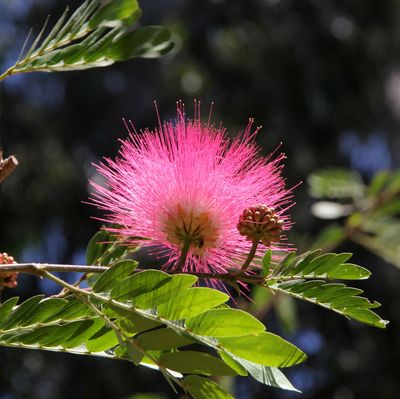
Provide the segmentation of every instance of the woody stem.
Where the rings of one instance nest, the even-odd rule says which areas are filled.
[[[185,263],[187,255],[189,251],[191,243],[191,239],[189,238],[187,238],[184,243],[184,245],[182,249],[181,255],[178,262],[177,263],[173,268],[174,271],[181,271]]]
[[[259,242],[259,235],[256,235],[253,239],[253,241],[252,246],[248,255],[239,272],[238,275],[240,275],[244,273],[254,258]]]

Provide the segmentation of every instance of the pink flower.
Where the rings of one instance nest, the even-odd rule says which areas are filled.
[[[262,156],[254,138],[259,128],[252,132],[253,120],[249,121],[247,128],[233,139],[229,138],[224,128],[201,122],[199,114],[199,106],[195,106],[195,119],[186,121],[183,105],[178,103],[176,122],[165,122],[153,131],[147,129],[139,133],[133,128],[128,139],[123,140],[119,155],[115,160],[106,158],[104,163],[96,166],[99,173],[106,179],[107,187],[91,182],[95,189],[91,202],[107,213],[103,220],[118,226],[107,229],[117,235],[124,244],[151,246],[155,255],[166,258],[165,269],[202,273],[224,273],[233,268],[239,270],[252,245],[249,233],[241,235],[238,229],[238,222],[243,220],[246,209],[263,205],[274,210],[285,231],[292,225],[285,213],[292,204],[292,191],[285,189],[285,181],[281,176],[281,160],[285,158],[283,153],[274,158]],[[288,244],[276,243],[279,239],[261,240],[256,253],[260,255],[270,243],[275,248],[289,250]]]

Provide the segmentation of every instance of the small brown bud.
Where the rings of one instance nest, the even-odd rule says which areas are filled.
[[[3,155],[1,150],[0,153],[0,183],[8,176],[9,176],[18,165],[18,160],[12,155],[5,159],[3,159]]]
[[[276,214],[274,209],[265,205],[257,205],[259,206],[250,207],[245,209],[239,219],[237,227],[241,235],[246,237],[248,240],[252,241],[257,238],[266,246],[270,246],[272,242],[279,242],[280,240],[283,229],[284,221]]]
[[[1,265],[4,264],[9,264],[16,263],[13,257],[9,255],[6,253],[0,253],[0,290],[5,287],[12,288],[16,287],[18,283],[17,282],[18,273],[13,272],[9,273],[9,272],[2,273],[1,270]]]

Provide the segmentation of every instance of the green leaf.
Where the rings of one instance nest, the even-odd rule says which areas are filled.
[[[12,338],[12,341],[27,344],[33,344],[40,342],[41,346],[50,348],[55,347],[60,347],[64,349],[68,349],[77,347],[83,344],[96,332],[102,327],[102,322],[99,320],[80,320],[61,325],[55,325],[39,327],[34,330],[29,331],[29,330]],[[7,342],[10,338],[6,336],[2,338]]]
[[[332,279],[336,279],[357,280],[369,278],[371,274],[368,270],[360,266],[353,264],[345,263],[341,265],[340,270],[337,268],[327,273],[327,278]]]
[[[345,169],[327,169],[314,172],[308,177],[309,191],[311,196],[317,198],[323,198],[323,197],[336,199],[349,198],[359,198],[363,196],[365,188],[365,186],[359,174],[353,171]]]
[[[116,237],[113,236],[104,230],[100,230],[93,236],[89,242],[86,252],[86,265],[108,265],[113,262],[120,259],[128,253],[128,247],[121,245],[116,241]]]
[[[377,302],[370,302],[365,298],[357,296],[363,292],[358,289],[347,287],[343,284],[325,284],[325,282],[320,280],[313,280],[309,281],[301,280],[294,280],[285,282],[273,282],[269,283],[269,287],[276,291],[280,291],[298,298],[311,302],[345,316],[376,327],[385,328],[387,321],[383,320],[375,313],[369,309],[380,306]]]
[[[50,322],[60,320],[75,320],[83,318],[87,318],[92,315],[92,311],[82,302],[73,296],[65,298],[67,302],[64,306],[56,311],[53,315],[46,319],[46,322]]]
[[[126,300],[131,300],[137,297],[137,296],[149,293],[165,284],[165,283],[172,278],[166,273],[156,270],[144,270],[125,279],[118,284],[113,287],[110,294],[111,297],[117,300],[123,301]]]
[[[144,293],[138,295],[132,299],[132,303],[136,306],[140,308],[154,308],[159,305],[173,298],[176,292],[184,292],[188,288],[192,286],[198,279],[197,277],[192,275],[186,274],[176,274],[172,276],[162,284]]]
[[[292,344],[286,341],[282,338],[274,334],[268,332],[265,332],[254,335],[250,335],[241,337],[221,338],[218,339],[221,348],[227,351],[233,355],[253,362],[262,365],[276,367],[288,367],[302,362],[306,359],[306,355]]]
[[[367,189],[367,195],[372,196],[374,196],[384,189],[388,181],[390,181],[391,174],[388,170],[384,170],[375,174]]]
[[[87,0],[68,18],[68,9],[64,12],[47,37],[43,38],[47,21],[28,51],[20,56],[16,63],[0,76],[0,81],[10,75],[36,71],[44,71],[49,72],[75,70],[82,70],[95,67],[102,67],[135,57],[144,57],[149,58],[158,57],[165,54],[172,49],[173,45],[170,39],[170,34],[168,30],[162,27],[152,26],[131,30],[130,28],[140,17],[141,11],[136,0],[110,0],[106,1],[94,0]]]
[[[119,309],[114,309],[114,315],[119,313],[120,315],[124,316],[122,320],[119,321],[119,325],[125,330],[129,333],[137,334],[152,329],[161,325],[161,323],[153,320],[148,319],[132,312],[122,311]]]
[[[177,274],[171,276],[161,271],[149,269],[135,274],[119,282],[111,291],[111,297],[120,300],[130,300],[135,307],[146,309],[155,307],[160,304],[167,301],[172,297],[176,291],[180,290],[181,292],[190,287],[197,281],[197,277],[186,274]]]
[[[186,319],[197,315],[224,303],[229,299],[228,295],[213,289],[201,287],[193,287],[195,288],[190,288],[185,292],[179,295],[160,305],[157,309],[158,315],[167,319],[174,320]]]
[[[391,173],[390,179],[387,183],[387,185],[385,188],[385,192],[390,195],[392,196],[398,194],[400,190],[400,170],[398,169]]]
[[[8,330],[8,329],[17,327],[24,324],[26,319],[31,316],[32,312],[38,307],[39,302],[43,299],[43,295],[39,295],[30,298],[14,309],[14,311],[7,316],[0,325],[0,329]]]
[[[273,367],[269,367],[260,365],[241,358],[235,357],[235,360],[246,370],[258,381],[263,384],[287,390],[297,392],[301,392],[297,389],[296,389],[283,373],[277,368]]]
[[[185,389],[189,392],[194,399],[235,399],[232,395],[224,390],[217,383],[206,378],[194,375],[187,375],[184,380],[184,385]]]
[[[7,318],[10,312],[16,304],[17,303],[19,298],[18,297],[14,297],[9,299],[2,304],[1,303],[0,312],[0,324]]]
[[[103,273],[100,276],[96,281],[92,289],[96,292],[106,292],[110,290],[115,285],[123,280],[134,272],[138,265],[137,261],[129,260],[123,260],[116,263]]]
[[[167,350],[184,346],[189,345],[194,343],[194,341],[188,339],[179,334],[173,330],[169,328],[163,328],[143,333],[138,338],[139,344],[147,350]]]
[[[100,26],[107,27],[118,27],[122,25],[132,25],[140,17],[141,13],[137,0],[112,0],[107,3],[96,12],[91,18],[89,22],[89,27],[92,29],[96,28]]]
[[[108,239],[108,235],[105,230],[100,230],[94,234],[94,235],[90,240],[86,250],[86,265],[93,265],[97,263],[97,261],[104,252],[104,244]]]
[[[400,268],[400,222],[398,218],[400,214],[394,209],[383,208],[379,207],[375,212],[367,217],[362,217],[357,226],[358,231],[351,236],[351,240],[362,246],[381,257],[385,260]],[[395,208],[396,204],[392,204]],[[394,215],[390,214],[394,211]]]
[[[175,378],[173,373],[212,375],[246,375],[247,371],[237,358],[275,365],[290,365],[301,361],[302,352],[284,340],[270,333],[263,332],[265,328],[262,323],[243,311],[229,308],[226,303],[229,298],[226,294],[210,288],[192,287],[198,278],[187,274],[169,275],[159,270],[147,270],[131,275],[131,261],[121,261],[101,274],[94,286],[95,290],[78,292],[77,297],[71,296],[64,299],[34,297],[15,307],[16,299],[0,306],[0,345],[17,347],[43,349],[129,360],[135,364],[143,363],[149,367],[158,368],[169,378]],[[221,358],[200,351],[177,351],[181,346],[193,345],[219,354]]]
[[[262,332],[265,330],[265,326],[253,316],[243,311],[235,309],[212,309],[197,316],[186,320],[186,326],[188,330],[198,335],[220,337],[230,337],[247,335]]]
[[[68,301],[64,299],[58,298],[46,298],[41,301],[39,306],[24,320],[23,325],[27,326],[39,323],[44,322],[60,310],[60,308],[63,308],[68,305]]]
[[[271,265],[272,254],[272,250],[270,249],[266,251],[263,257],[262,263],[263,267],[263,275],[266,276],[269,274],[269,270]]]
[[[368,270],[360,266],[345,262],[353,255],[349,253],[340,253],[342,254],[328,253],[320,255],[318,249],[317,251],[307,252],[296,257],[292,251],[290,258],[288,255],[272,274],[272,277],[278,279],[284,279],[287,277],[291,279],[310,278],[342,279],[351,280],[356,280],[368,278],[371,274]]]
[[[114,331],[108,327],[104,326],[104,327],[91,336],[89,340],[87,341],[86,346],[87,350],[91,352],[101,352],[109,349],[114,347],[118,345],[118,339]]]
[[[206,353],[193,351],[180,351],[182,352],[165,353],[160,357],[160,361],[168,368],[181,373],[186,374],[216,375],[224,375],[233,376],[238,374],[223,361]]]
[[[113,41],[113,44],[109,48],[105,56],[114,61],[121,61],[136,57],[151,58],[158,57],[167,53],[173,48],[173,44],[170,40],[171,36],[169,30],[158,26],[147,26],[128,33]]]
[[[236,360],[225,352],[220,350],[219,354],[222,360],[239,375],[242,376],[247,376],[248,374],[247,370]]]

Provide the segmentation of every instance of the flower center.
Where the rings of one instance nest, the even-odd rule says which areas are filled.
[[[174,211],[165,217],[163,231],[166,235],[167,239],[170,243],[178,246],[182,249],[189,244],[189,249],[192,254],[202,257],[206,251],[216,247],[219,234],[218,225],[209,212],[205,211],[202,212],[192,208],[186,209],[179,203]]]

